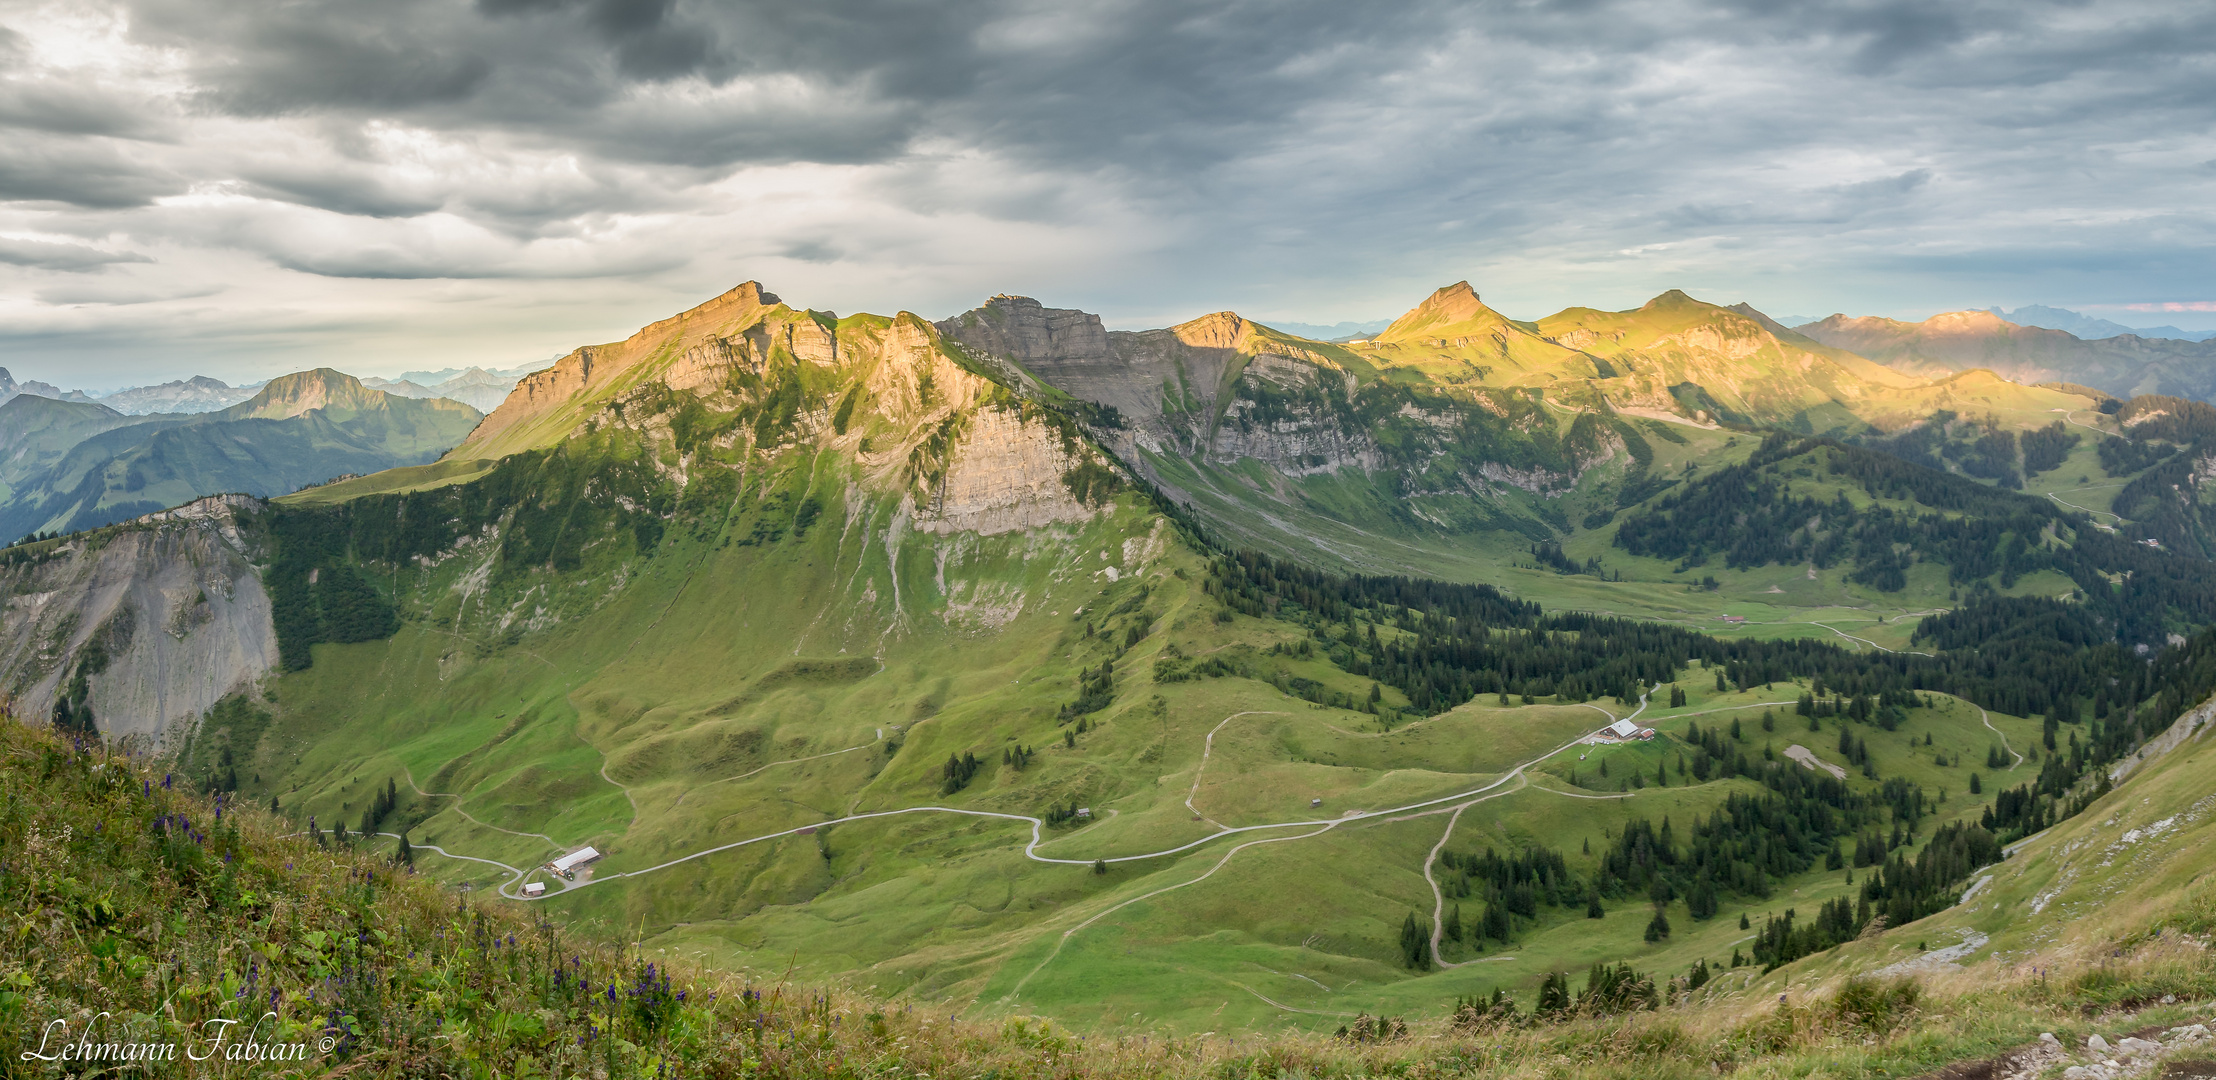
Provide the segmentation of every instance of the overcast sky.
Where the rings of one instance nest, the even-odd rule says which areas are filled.
[[[2052,303],[2133,325],[2216,326],[2216,6],[2190,3],[1885,2],[1231,3],[1185,0],[700,3],[693,0],[82,0],[0,3],[0,362],[22,377],[98,389],[204,373],[237,381],[324,363],[365,374],[473,363],[504,367],[615,338],[752,277],[797,306],[946,316],[1003,291],[1102,313],[1115,328],[1163,325],[1217,309],[1312,324],[1389,317],[1458,278],[1514,317],[1534,318],[1565,306],[1631,307],[1667,287],[1785,314],[1925,314],[1959,307]]]

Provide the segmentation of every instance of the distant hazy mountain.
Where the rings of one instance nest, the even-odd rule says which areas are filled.
[[[504,369],[486,369],[474,366],[466,368],[447,368],[435,370],[423,370],[403,372],[394,377],[393,381],[405,381],[428,387],[432,387],[464,375],[475,372],[512,382],[524,376],[551,366],[561,358],[555,357],[540,361],[531,362]],[[364,379],[365,384],[371,384],[370,380]]]
[[[0,504],[12,502],[20,485],[32,481],[84,440],[114,429],[165,418],[134,418],[101,404],[64,401],[39,395],[17,393],[0,406]]]
[[[65,391],[49,383],[36,380],[18,384],[6,368],[0,368],[0,403],[9,400],[20,394],[29,394],[49,399],[88,402],[94,399],[80,391]]]
[[[1291,322],[1279,322],[1270,324],[1276,329],[1310,339],[1329,342],[1375,334],[1389,327],[1394,321],[1388,318],[1362,322],[1346,321],[1328,325]]]
[[[538,367],[528,366],[501,371],[490,371],[477,367],[429,372],[408,372],[396,379],[369,378],[363,380],[364,385],[403,397],[420,399],[446,398],[462,402],[487,413],[498,407],[522,376]]]
[[[1943,313],[1919,323],[1872,317],[1834,316],[1795,328],[1801,335],[1914,374],[1929,375],[1983,368],[2020,383],[2065,382],[2089,386],[2120,397],[2156,393],[2207,401],[2216,398],[2216,343],[2142,337],[2130,334],[2088,341],[2065,331],[2014,324],[1987,310]]]
[[[151,386],[129,388],[98,398],[101,404],[127,415],[166,413],[198,414],[220,410],[250,399],[256,392],[256,388],[231,386],[219,380],[203,375]]]
[[[2009,322],[2024,326],[2062,330],[2084,340],[2095,340],[2130,334],[2145,338],[2162,338],[2189,341],[2202,341],[2216,337],[2216,330],[2188,331],[2174,326],[2130,327],[2112,321],[2090,317],[2074,311],[2041,305],[2031,305],[2008,312],[1996,306],[1986,310]]]
[[[482,417],[473,407],[445,399],[413,400],[375,390],[338,371],[319,369],[273,379],[249,400],[213,413],[132,418],[101,405],[56,401],[21,394],[0,408],[0,446],[10,460],[42,458],[44,467],[0,468],[7,490],[0,502],[0,538],[41,531],[70,531],[115,522],[222,491],[277,496],[336,476],[429,462],[465,437]]]

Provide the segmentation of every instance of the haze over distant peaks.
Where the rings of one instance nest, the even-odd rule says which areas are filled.
[[[205,376],[194,376],[153,386],[129,388],[100,398],[101,403],[127,415],[141,415],[161,413],[199,413],[216,411],[252,398],[258,388],[253,386],[233,387],[220,380]]]
[[[2131,327],[2108,320],[2087,316],[2075,311],[2042,305],[2029,305],[2010,312],[1996,306],[1985,310],[2017,325],[2062,330],[2087,341],[2131,334],[2146,338],[2163,338],[2190,341],[2204,341],[2216,336],[2216,330],[2187,331],[2171,325],[2149,327]]]
[[[1989,310],[1943,312],[1921,322],[1838,314],[1796,328],[1806,337],[1908,372],[1926,375],[1983,368],[2020,383],[2069,382],[2119,396],[2156,393],[2203,400],[2216,393],[2216,343],[2124,335],[2087,341],[2062,330],[2016,324]]]
[[[1374,334],[1383,330],[1391,324],[1390,318],[1364,321],[1343,321],[1332,324],[1321,324],[1279,321],[1268,323],[1274,328],[1314,340],[1330,342],[1341,342]]]

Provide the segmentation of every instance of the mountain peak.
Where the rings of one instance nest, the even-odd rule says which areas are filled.
[[[1755,322],[1771,334],[1782,339],[1790,337],[1797,338],[1803,336],[1757,309],[1751,303],[1743,302],[1730,307],[1729,309]]]
[[[1032,297],[1002,293],[994,295],[978,307],[935,324],[941,335],[979,354],[1012,358],[1023,365],[1075,361],[1106,361],[1110,355],[1107,334],[1099,317],[1077,309],[1049,309]]]
[[[1207,314],[1169,328],[1179,341],[1191,346],[1206,348],[1237,348],[1249,330],[1249,323],[1235,312],[1220,311]]]
[[[285,419],[317,409],[336,408],[360,411],[386,408],[388,394],[368,387],[352,376],[327,367],[274,377],[252,398],[221,413],[223,419]]]
[[[1447,328],[1503,322],[1504,318],[1485,305],[1467,280],[1438,289],[1416,307],[1397,319],[1373,340],[1384,342],[1419,336],[1443,336]]]
[[[1689,306],[1707,306],[1679,289],[1672,288],[1655,297],[1642,306],[1642,310]]]
[[[1933,331],[1963,333],[1989,333],[2016,328],[2017,324],[2008,321],[1991,311],[1979,310],[1964,310],[1937,314],[1924,321],[1925,327]]]

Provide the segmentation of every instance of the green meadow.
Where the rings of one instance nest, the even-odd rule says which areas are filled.
[[[1667,940],[1645,943],[1646,900],[1614,899],[1598,922],[1578,908],[1546,908],[1486,953],[1451,945],[1448,969],[1410,970],[1395,944],[1404,918],[1432,916],[1429,852],[1558,848],[1583,876],[1606,840],[1635,816],[1691,823],[1749,781],[1694,782],[1679,769],[1685,723],[1739,726],[1748,752],[1780,754],[1796,742],[1836,761],[1837,719],[1810,731],[1793,683],[1718,692],[1706,670],[1680,672],[1687,704],[1669,709],[1667,687],[1637,717],[1662,733],[1652,742],[1587,747],[1576,740],[1641,706],[1636,700],[1502,706],[1489,696],[1429,719],[1401,713],[1398,691],[1380,687],[1380,713],[1314,704],[1286,688],[1320,685],[1324,700],[1366,701],[1372,684],[1299,652],[1299,626],[1241,615],[1224,622],[1200,588],[1205,562],[1131,497],[1087,523],[991,537],[903,532],[892,507],[811,469],[808,489],[835,508],[805,535],[746,545],[747,518],[671,539],[658,554],[562,582],[598,606],[515,641],[500,628],[550,602],[548,581],[502,587],[473,577],[471,555],[389,584],[421,617],[387,641],[316,646],[314,666],[272,681],[261,706],[276,714],[243,776],[294,820],[354,821],[389,782],[402,806],[381,830],[525,871],[586,843],[606,854],[578,883],[539,902],[600,932],[723,970],[837,981],[870,993],[959,1006],[981,1015],[1045,1014],[1075,1025],[1135,1024],[1180,1032],[1284,1027],[1329,1030],[1359,1011],[1428,1014],[1499,987],[1525,997],[1547,973],[1616,958],[1664,975],[1730,957],[1751,919],[1849,892],[1845,873],[1817,871],[1695,921],[1675,902]],[[1977,810],[2037,765],[1985,774],[1990,745],[2033,746],[2039,725],[1940,698],[1891,733],[1858,723],[1880,776],[1902,776],[1946,800],[1935,823]],[[505,870],[420,851],[424,871],[486,892],[509,881]],[[824,825],[850,816],[929,807],[1037,817],[1082,806],[1091,816],[1043,826],[1036,862],[1028,821],[923,811]],[[1112,666],[1113,703],[1073,720],[1060,715],[1103,662]],[[1216,675],[1157,682],[1156,660],[1223,661]],[[705,849],[818,825],[628,877]],[[1533,573],[1531,593],[1596,580]],[[949,760],[977,759],[968,782],[949,792]],[[1738,633],[1831,631],[1750,620]]]

